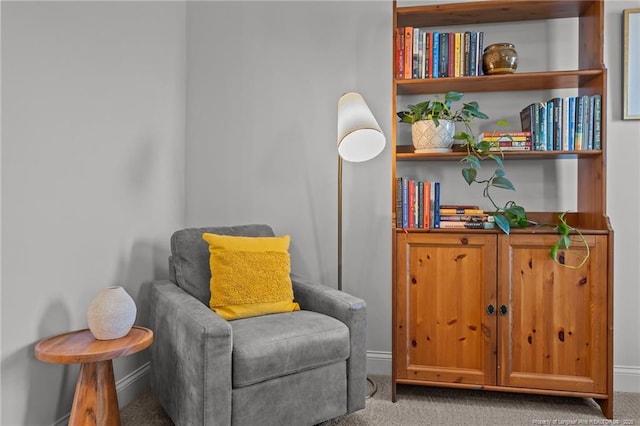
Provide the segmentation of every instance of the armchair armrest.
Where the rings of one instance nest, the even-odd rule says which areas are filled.
[[[302,309],[318,312],[336,318],[349,327],[350,343],[350,355],[347,361],[348,389],[347,409],[349,413],[365,408],[366,388],[366,304],[363,300],[325,285],[311,282],[291,274],[295,299]]]
[[[198,300],[187,293],[170,280],[154,281],[150,284],[150,327],[154,332],[154,342],[151,347],[151,386],[174,423],[182,425],[216,425],[231,424],[231,391],[232,383],[231,374],[232,334],[230,324]]]

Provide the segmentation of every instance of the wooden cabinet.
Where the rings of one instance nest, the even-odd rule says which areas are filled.
[[[514,22],[572,19],[576,22],[577,69],[540,71],[491,76],[452,77],[425,79],[392,79],[392,203],[393,263],[392,310],[393,343],[392,400],[396,400],[396,384],[441,386],[593,398],[609,419],[613,414],[613,232],[606,214],[606,69],[603,62],[604,6],[602,0],[556,0],[535,2],[495,0],[400,7],[393,1],[394,29],[408,26],[439,29],[453,26],[463,31],[480,24],[501,25]],[[442,94],[451,90],[467,93],[490,93],[518,92],[523,107],[532,102],[542,101],[539,94],[559,89],[570,90],[577,95],[602,95],[602,149],[584,151],[506,152],[510,176],[518,174],[518,160],[525,159],[547,162],[562,158],[573,162],[576,174],[575,209],[565,217],[584,236],[589,248],[589,260],[577,269],[570,260],[561,265],[550,259],[549,249],[559,237],[553,228],[512,229],[509,236],[495,230],[414,229],[395,228],[396,177],[421,168],[427,176],[431,164],[458,169],[463,152],[415,154],[408,140],[399,140],[397,110],[404,108],[406,96]],[[527,212],[528,217],[539,223],[558,224],[558,211]],[[562,250],[560,255],[568,257],[576,252]],[[460,187],[466,185],[460,177]]]
[[[515,235],[510,236],[500,235],[498,239],[498,322],[499,384],[505,386],[605,394],[607,381],[607,317],[602,315],[607,309],[607,275],[607,235],[586,235],[590,251],[590,257],[585,265],[577,269],[564,267],[549,259],[549,247],[557,238],[552,235],[541,236]]]
[[[545,393],[596,398],[607,415],[611,401],[608,391],[608,344],[610,337],[607,326],[608,297],[607,260],[607,234],[584,235],[591,253],[587,263],[578,269],[557,264],[548,256],[549,247],[558,238],[554,235],[500,234],[488,232],[447,233],[398,231],[395,236],[394,345],[394,401],[396,383],[417,384],[532,393]]]
[[[397,280],[396,300],[397,320],[397,377],[402,379],[471,384],[477,385],[496,384],[496,318],[487,314],[486,307],[496,303],[496,236],[491,234],[456,234],[438,235],[400,232],[396,234]]]

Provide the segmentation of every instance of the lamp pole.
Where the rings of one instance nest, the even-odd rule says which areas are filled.
[[[341,96],[338,103],[338,195],[338,290],[342,291],[342,205],[343,201],[342,182],[343,159],[352,162],[364,162],[376,157],[385,147],[385,137],[378,123],[364,100],[360,94],[351,92]],[[370,398],[377,392],[377,386],[367,375],[366,380],[373,386],[372,391],[365,397]]]
[[[338,210],[337,214],[338,222],[338,285],[338,290],[342,291],[342,177],[343,161],[342,157],[338,154],[338,197],[337,206]]]

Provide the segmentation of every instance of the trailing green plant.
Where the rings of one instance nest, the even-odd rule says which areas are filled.
[[[475,183],[483,185],[483,196],[488,199],[494,209],[493,215],[496,224],[505,234],[509,234],[512,227],[518,227],[523,228],[527,226],[528,222],[525,208],[511,200],[506,202],[502,207],[494,201],[491,191],[493,188],[515,191],[515,186],[506,175],[503,162],[504,156],[501,150],[491,151],[492,147],[500,145],[495,142],[491,142],[484,140],[476,141],[471,133],[464,131],[455,134],[454,139],[462,140],[467,153],[460,161],[463,165],[462,176],[469,186]],[[488,178],[479,178],[479,170],[484,159],[492,159],[498,166]],[[500,120],[496,123],[500,126],[508,126],[507,122]]]
[[[583,234],[577,229],[567,224],[565,217],[567,212],[562,212],[558,216],[560,223],[555,226],[556,230],[560,237],[556,243],[550,248],[550,256],[553,260],[562,265],[570,268],[577,269],[583,266],[586,262],[590,255],[590,248]],[[576,255],[580,260],[577,265],[568,264],[565,257],[564,250],[569,250],[573,242],[571,236],[573,234],[577,235],[577,242],[585,248],[584,255],[580,255],[575,251]]]
[[[529,221],[524,207],[511,200],[500,206],[493,200],[492,189],[517,190],[506,174],[504,167],[504,155],[497,142],[475,139],[472,125],[476,119],[489,119],[488,115],[481,111],[477,101],[464,102],[457,109],[453,108],[455,102],[460,102],[464,96],[461,92],[450,91],[442,98],[438,97],[434,100],[428,100],[412,105],[408,105],[408,110],[397,112],[400,122],[412,124],[421,120],[433,120],[437,127],[440,119],[463,123],[465,129],[455,133],[453,139],[462,141],[462,145],[466,150],[466,155],[459,161],[464,165],[461,172],[464,179],[470,186],[475,183],[483,186],[483,196],[488,199],[494,209],[492,213],[496,225],[508,236],[512,228],[524,228],[530,225],[544,226]],[[566,223],[565,212],[558,215],[560,223],[556,225],[547,225],[554,227],[560,236],[558,240],[550,249],[549,254],[554,261],[564,266],[578,268],[584,265],[590,254],[588,245],[583,235],[576,229]],[[559,255],[560,251],[569,248],[572,242],[570,234],[578,235],[578,241],[586,247],[585,255],[577,266],[568,265]],[[483,161],[488,159],[494,161],[498,166],[488,178],[479,178],[479,171]],[[496,126],[509,126],[509,122],[498,120]],[[498,146],[497,151],[491,149]],[[504,137],[510,139],[508,134]]]
[[[483,185],[483,196],[489,200],[495,209],[493,213],[496,225],[505,233],[509,235],[511,227],[526,227],[528,223],[525,209],[513,201],[509,201],[503,206],[497,205],[491,195],[491,189],[496,188],[515,191],[515,186],[507,177],[504,168],[502,151],[492,151],[491,147],[500,146],[496,142],[476,141],[473,135],[472,123],[477,119],[489,119],[488,115],[481,111],[477,101],[464,102],[457,109],[453,108],[454,102],[461,102],[464,95],[460,92],[450,91],[442,99],[438,97],[434,100],[429,100],[413,105],[408,106],[409,110],[398,112],[401,122],[410,123],[425,119],[432,119],[437,126],[439,120],[450,120],[462,123],[465,129],[454,134],[454,139],[462,141],[468,154],[460,160],[463,165],[462,174],[468,185],[475,183]],[[486,159],[493,159],[499,166],[488,179],[479,179],[478,172],[481,167],[481,162]],[[507,121],[499,120],[497,126],[508,126]]]

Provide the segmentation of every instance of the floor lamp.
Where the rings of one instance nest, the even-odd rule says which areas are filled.
[[[385,146],[385,137],[378,123],[361,95],[357,93],[351,92],[341,96],[338,102],[338,116],[337,120],[338,134],[337,142],[338,154],[338,289],[342,292],[342,202],[343,198],[342,189],[342,174],[343,160],[350,162],[362,162],[370,160],[382,152]],[[367,381],[372,384],[373,390],[366,396],[369,398],[374,395],[377,390],[377,385],[367,376]]]

